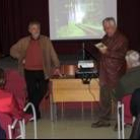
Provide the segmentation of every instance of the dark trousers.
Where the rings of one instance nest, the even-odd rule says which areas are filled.
[[[131,134],[130,139],[140,139],[140,115],[138,115],[134,123]]]
[[[140,88],[136,90],[135,90],[133,94],[132,95],[131,104],[130,109],[131,107],[131,112],[134,117],[136,117],[135,124],[134,122],[133,129],[132,130],[130,139],[140,139]]]
[[[41,117],[40,116],[39,106],[42,100],[47,93],[49,82],[49,80],[45,80],[44,76],[44,72],[42,70],[40,71],[35,71],[25,70],[25,78],[27,86],[28,96],[29,102],[33,103],[35,107],[37,113],[37,117]],[[28,113],[31,113],[29,110]]]
[[[110,121],[112,113],[112,103],[116,104],[115,103],[115,100],[113,96],[114,89],[109,88],[105,86],[102,86],[100,92],[100,105],[98,111],[98,116],[99,120],[104,121]]]
[[[140,115],[140,88],[136,90],[135,90],[133,94],[132,93],[131,106],[131,112],[134,117],[138,117],[136,116]]]

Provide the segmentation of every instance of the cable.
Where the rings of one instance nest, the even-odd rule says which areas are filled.
[[[96,100],[95,93],[93,93],[92,89],[91,91],[91,80],[89,84],[88,83],[88,88],[89,92],[95,101],[95,102],[99,102]],[[99,81],[100,80],[94,79],[97,83],[100,87]],[[100,109],[101,107],[100,102],[99,104],[97,104]]]
[[[92,92],[91,87],[91,81],[88,85],[88,88],[89,92],[92,96],[95,101],[96,101],[96,98],[94,93]]]

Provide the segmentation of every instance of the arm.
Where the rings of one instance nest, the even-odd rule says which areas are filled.
[[[54,49],[54,48],[51,41],[49,39],[48,42],[48,46],[50,46],[50,51],[51,59],[55,68],[59,68],[60,67],[60,63],[57,55],[55,50]]]
[[[107,50],[107,53],[106,51],[105,56],[115,59],[119,59],[124,58],[125,55],[128,49],[128,41],[126,40],[123,42],[121,42],[115,45],[113,49]]]
[[[11,109],[11,113],[13,116],[14,117],[18,119],[22,119],[23,112],[24,111],[20,109],[18,104],[15,98],[13,97],[15,96],[12,96]]]
[[[53,63],[54,68],[53,75],[59,75],[61,77],[62,76],[60,70],[60,63],[57,55],[55,50],[54,49],[54,48],[50,40],[48,40],[49,45],[50,47],[50,51],[51,59]]]
[[[18,42],[11,47],[10,51],[10,55],[14,58],[19,59],[20,55],[21,45],[22,47],[22,41],[20,39]]]

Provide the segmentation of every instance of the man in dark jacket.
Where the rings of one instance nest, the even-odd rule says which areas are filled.
[[[131,105],[131,112],[132,114],[136,119],[134,123],[130,139],[140,139],[140,88],[138,89],[132,94]]]
[[[117,25],[114,18],[106,18],[103,22],[103,26],[106,34],[103,39],[102,42],[103,43],[105,47],[103,49],[102,47],[100,48],[99,49],[101,55],[100,64],[100,77],[99,75],[100,81],[100,89],[101,87],[100,96],[100,103],[99,116],[99,120],[91,125],[93,128],[104,127],[108,127],[110,126],[110,122],[112,106],[112,98],[114,90],[116,87],[120,79],[123,75],[125,72],[126,63],[125,58],[128,47],[128,41],[126,37],[117,29]]]
[[[127,65],[128,69],[126,74],[122,77],[115,91],[115,97],[119,100],[123,98],[123,97],[128,95],[134,93],[135,90],[139,88],[140,88],[140,54],[137,52],[132,50],[128,52],[127,53],[126,57]]]

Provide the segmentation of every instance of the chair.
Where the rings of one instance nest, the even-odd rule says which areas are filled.
[[[27,111],[29,107],[31,107],[33,112],[33,116],[31,117],[29,121],[33,121],[34,123],[34,139],[37,139],[37,122],[36,111],[34,105],[32,103],[28,103],[24,109],[24,113],[25,112]],[[23,119],[23,121],[24,121],[24,120]],[[25,134],[25,136],[26,136],[26,135]]]
[[[130,124],[128,125],[132,125],[135,119],[135,118],[132,117],[130,110],[130,105],[131,97],[133,96],[129,95],[127,96],[126,96],[121,100],[123,101],[119,101],[117,107],[117,114],[118,130],[118,139],[125,139],[125,125]]]
[[[22,120],[15,119],[11,125],[9,123],[8,128],[9,139],[25,139],[25,123],[24,119]],[[17,125],[19,125],[19,135],[16,135],[14,138],[12,131],[15,130]]]
[[[36,114],[35,109],[33,105],[34,104],[28,103],[24,109],[25,112],[29,107],[31,107],[33,111],[33,115],[32,117],[29,115],[24,115],[26,116],[21,119],[22,120],[12,118],[11,116],[5,113],[0,113],[0,122],[2,127],[5,131],[7,136],[7,139],[25,139],[26,137],[26,129],[25,124],[29,121],[33,121],[34,123],[34,139],[37,139],[37,127]]]
[[[118,130],[118,139],[125,139],[124,126],[125,126],[124,119],[124,104],[123,104],[120,102],[118,102],[117,111],[117,116]]]
[[[15,119],[13,123],[10,125],[8,125],[9,140],[10,139],[14,139],[14,137],[12,135],[12,131],[16,129],[16,124],[19,124],[20,132],[20,133],[17,137],[16,135],[16,139],[20,139],[18,138],[25,139],[26,137],[26,127],[25,126],[26,122],[24,121],[30,121],[28,122],[33,121],[34,123],[34,139],[37,139],[37,124],[36,113],[34,105],[32,103],[28,103],[24,109],[24,112],[28,111],[26,110],[31,107],[31,108],[33,112],[33,116],[31,118],[30,116],[28,120],[25,119],[27,119],[26,116],[21,120],[19,120]]]

